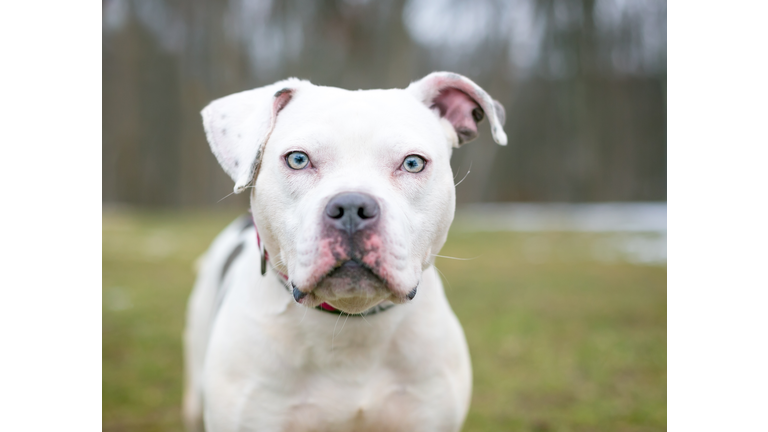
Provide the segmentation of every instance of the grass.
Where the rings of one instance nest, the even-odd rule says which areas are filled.
[[[440,254],[477,260],[459,261],[439,258],[436,264],[443,274],[448,297],[465,330],[473,362],[475,391],[464,431],[666,431],[666,268],[592,261],[589,252],[601,235],[566,233],[465,233],[454,231]],[[172,212],[104,212],[103,221],[103,429],[107,431],[179,431],[182,376],[181,336],[187,297],[194,280],[194,262],[218,233],[237,213]],[[540,250],[543,243],[553,254],[531,258],[530,249]]]

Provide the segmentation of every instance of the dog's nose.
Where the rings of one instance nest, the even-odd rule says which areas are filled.
[[[328,224],[338,229],[343,230],[351,234],[355,232],[363,229],[371,225],[377,221],[379,214],[379,207],[375,199],[371,196],[367,194],[355,192],[346,192],[334,196],[328,203],[325,210],[325,219]]]

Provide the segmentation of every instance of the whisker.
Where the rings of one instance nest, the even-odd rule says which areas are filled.
[[[339,336],[343,330],[344,327],[349,317],[349,315],[348,313],[346,319],[345,317],[345,321],[342,326],[342,327],[339,332]]]
[[[301,321],[300,319],[299,326],[303,321],[306,316],[307,312],[307,311],[309,308],[305,306],[304,307],[305,311],[303,315]]]
[[[226,198],[236,193],[234,191],[230,193],[229,194],[222,198],[218,201],[216,202],[218,203],[222,201]],[[251,186],[247,186],[244,188],[242,189],[255,188],[255,185],[249,185]]]
[[[341,314],[340,313],[337,319],[336,324],[335,323],[332,335],[332,352],[334,348],[335,332],[336,327],[341,316]]]
[[[433,267],[439,272],[443,279],[448,284],[449,288],[452,288],[448,279],[445,275],[438,267],[433,264]]]
[[[432,256],[450,259],[457,260],[473,260],[481,257],[482,256],[478,256],[471,258],[462,258],[447,256],[440,255],[434,254],[429,254]]]
[[[373,327],[371,323],[367,321],[367,318],[366,320],[365,315],[360,315],[363,319],[369,326]]]
[[[468,170],[464,177],[457,183],[455,184],[455,188],[456,187],[460,184],[466,179],[468,175],[471,171],[472,161],[470,161],[470,165]]]
[[[228,197],[236,193],[234,191],[230,193],[225,196],[216,202],[219,203]]]

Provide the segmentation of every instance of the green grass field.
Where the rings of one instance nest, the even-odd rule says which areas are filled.
[[[472,403],[464,431],[666,431],[666,268],[613,263],[607,264],[591,260],[589,252],[602,235],[567,233],[465,233],[453,230],[441,255],[477,259],[461,261],[438,258],[436,265],[443,274],[447,295],[466,332],[473,362],[474,386]],[[182,376],[181,336],[187,298],[194,280],[194,262],[214,237],[238,213],[172,212],[104,212],[103,217],[103,430],[108,431],[179,431]],[[543,244],[552,254],[531,259],[531,249]]]

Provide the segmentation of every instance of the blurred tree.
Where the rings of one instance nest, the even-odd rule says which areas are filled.
[[[571,0],[285,0],[227,0],[217,1],[189,0],[111,0],[103,2],[103,202],[174,206],[213,205],[230,192],[232,185],[207,148],[198,111],[212,99],[295,75],[315,83],[352,89],[402,87],[434,70],[452,70],[477,81],[506,107],[509,148],[494,146],[486,129],[477,141],[456,151],[452,163],[459,180],[471,166],[471,173],[457,189],[457,201],[593,201],[666,199],[666,5],[665,1]],[[244,206],[248,197],[232,195],[217,206]]]

